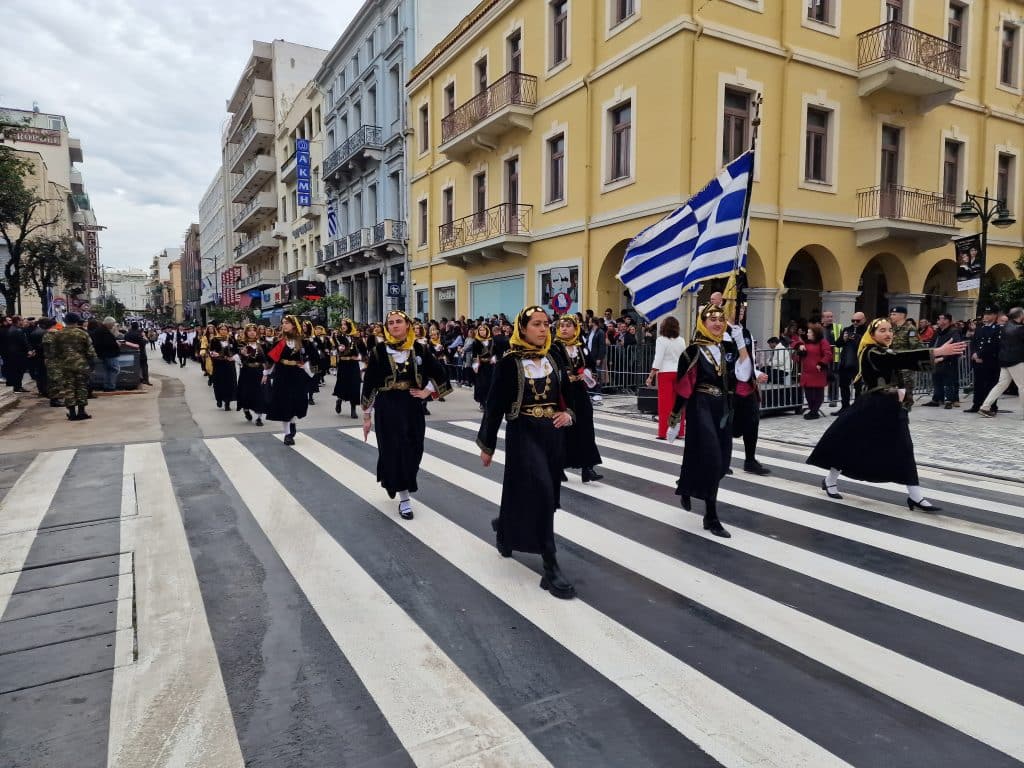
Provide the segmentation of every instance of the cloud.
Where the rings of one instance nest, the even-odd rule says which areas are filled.
[[[100,237],[102,263],[112,267],[148,267],[152,253],[179,242],[190,222],[198,220],[198,204],[220,164],[220,133],[226,117],[225,103],[250,55],[252,40],[282,39],[330,50],[363,1],[347,0],[324,4],[303,0],[282,4],[255,4],[241,1],[153,3],[142,0],[52,0],[36,5],[23,4],[17,13],[4,14],[4,81],[0,89],[0,106],[28,109],[37,101],[42,111],[65,115],[72,135],[82,140],[84,161],[80,166],[99,222],[108,228]]]

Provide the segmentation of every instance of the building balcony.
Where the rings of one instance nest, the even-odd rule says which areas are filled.
[[[951,100],[964,88],[960,68],[961,46],[897,22],[889,22],[858,34],[858,94],[863,97],[882,90],[918,97],[922,113]]]
[[[317,265],[327,265],[329,271],[335,271],[374,260],[384,261],[391,256],[404,254],[407,229],[405,221],[386,219],[376,223],[373,227],[361,228],[348,235],[341,235],[336,240],[326,243],[317,256]]]
[[[81,140],[76,138],[68,138],[69,161],[72,163],[79,163],[83,162],[83,154]]]
[[[537,99],[537,77],[517,72],[510,72],[442,119],[442,138],[439,150],[451,159],[461,159],[476,149],[494,150],[500,137],[510,130],[518,129],[531,130]]]
[[[273,219],[277,213],[277,205],[275,194],[269,191],[264,191],[259,193],[240,211],[234,216],[232,221],[233,231],[241,233],[247,232]]]
[[[232,189],[232,202],[240,204],[248,204],[267,182],[275,177],[277,170],[274,158],[270,155],[263,154],[255,157],[249,164],[244,167],[239,180]]]
[[[532,212],[532,205],[501,204],[439,226],[441,257],[452,266],[463,266],[500,259],[506,254],[525,256],[532,238],[530,231]]]
[[[240,278],[237,284],[237,291],[261,290],[272,287],[277,286],[281,284],[281,272],[277,270],[260,270],[249,274],[248,276]]]
[[[239,173],[252,158],[260,154],[269,154],[273,151],[274,129],[273,121],[267,120],[253,120],[242,133],[240,137],[240,143],[229,145],[228,167],[230,172]]]
[[[858,218],[854,225],[856,244],[861,246],[889,238],[913,241],[919,251],[929,250],[949,243],[950,239],[958,234],[959,228],[954,216],[957,209],[956,203],[948,200],[942,194],[897,186],[876,186],[858,191]]]
[[[311,205],[301,208],[299,214],[300,218],[310,221],[318,219],[325,214],[326,206],[326,200],[321,196],[315,196]]]
[[[233,115],[226,134],[228,143],[238,143],[240,135],[247,123],[253,120],[275,120],[273,83],[269,80],[255,78],[240,107]]]
[[[236,113],[245,100],[252,89],[254,82],[259,79],[270,81],[272,77],[272,67],[273,47],[271,43],[260,41],[253,41],[252,52],[233,91],[231,96],[226,103],[227,112]]]
[[[70,184],[72,193],[80,194],[84,193],[84,182],[82,174],[80,171],[73,169],[70,172]]]
[[[379,162],[383,156],[384,144],[383,130],[380,126],[364,125],[359,128],[331,153],[327,157],[322,163],[323,179],[341,180],[354,172],[362,172],[368,162]]]
[[[270,232],[264,231],[239,243],[234,250],[236,262],[241,263],[258,260],[265,256],[278,253],[278,244]]]
[[[294,181],[296,177],[296,153],[294,150],[291,154],[280,167],[281,176],[280,177],[282,181],[287,182]]]

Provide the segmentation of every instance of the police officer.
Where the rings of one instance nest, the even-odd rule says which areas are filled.
[[[65,318],[65,328],[58,333],[53,345],[59,373],[63,386],[63,400],[68,412],[68,420],[83,420],[92,418],[85,411],[92,368],[97,356],[90,337],[81,326],[83,320],[77,313],[69,313]]]
[[[916,322],[907,318],[907,308],[903,306],[893,306],[890,310],[889,318],[893,331],[893,337],[891,348],[895,351],[900,351],[920,349],[924,346],[920,340]],[[903,407],[909,412],[913,406],[914,373],[910,371],[899,371],[899,387],[907,391],[902,403]]]
[[[971,358],[974,377],[972,405],[965,413],[977,413],[989,392],[999,379],[1000,368],[999,363],[999,351],[1002,329],[996,322],[999,314],[998,307],[985,307],[983,311],[983,321],[974,334]],[[993,404],[990,411],[997,412],[997,407]]]

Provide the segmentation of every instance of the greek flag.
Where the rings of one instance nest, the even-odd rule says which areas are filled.
[[[662,220],[644,230],[633,239],[627,248],[619,278],[631,292],[634,308],[650,322],[655,322],[675,309],[682,292],[708,279],[732,273],[737,264],[737,251],[742,240],[739,267],[745,266],[749,232],[743,216],[750,177],[753,171],[754,151],[748,151],[726,166],[718,176],[684,205]]]
[[[337,234],[337,219],[336,204],[334,199],[330,199],[328,203],[327,211],[328,233],[329,240],[335,239]]]

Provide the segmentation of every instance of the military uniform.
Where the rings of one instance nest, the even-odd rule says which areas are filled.
[[[894,333],[891,348],[895,351],[917,350],[924,347],[919,337],[917,325],[913,320],[908,318],[902,325],[893,328]],[[907,391],[902,403],[903,407],[909,412],[912,408],[914,403],[913,394],[915,375],[912,371],[901,370],[898,374],[899,378],[899,387]]]
[[[1003,328],[994,322],[989,322],[978,327],[973,338],[973,352],[982,362],[972,361],[972,365],[974,377],[974,386],[972,400],[972,407],[967,412],[976,413],[993,387],[998,382],[1000,370],[999,362],[999,350]],[[985,308],[984,315],[995,315],[995,309]]]
[[[63,381],[60,374],[56,350],[56,338],[59,332],[54,328],[45,333],[42,340],[43,356],[43,364],[46,372],[48,392],[51,405],[57,406],[63,395]]]
[[[54,344],[58,370],[58,375],[61,379],[64,404],[69,410],[69,416],[72,408],[78,406],[80,419],[87,403],[89,384],[93,362],[97,356],[91,340],[85,330],[76,326],[70,326],[57,333]]]

